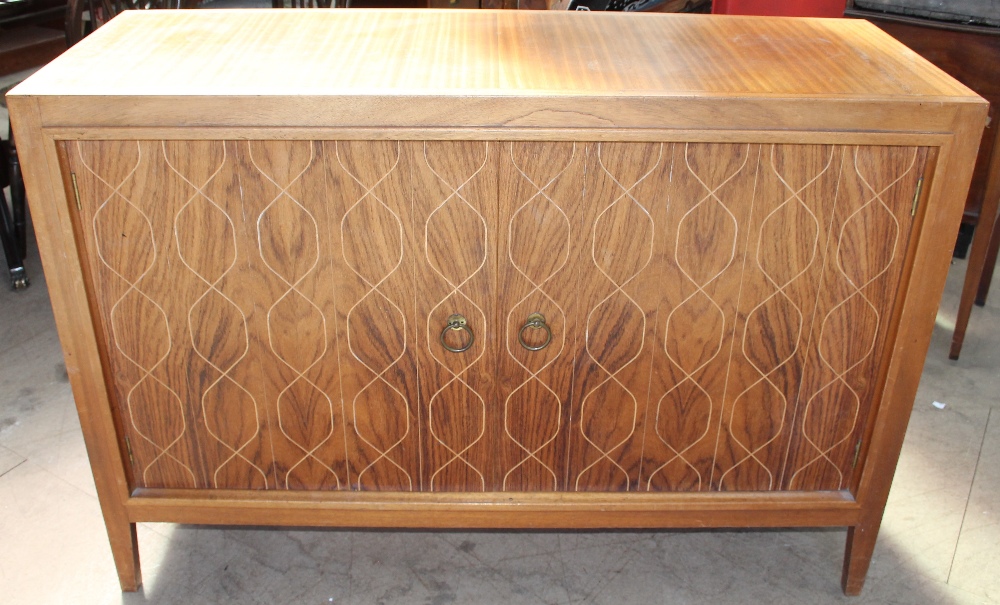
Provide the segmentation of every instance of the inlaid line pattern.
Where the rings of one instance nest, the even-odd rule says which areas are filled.
[[[194,352],[220,375],[206,387],[202,395],[201,407],[206,429],[215,440],[229,451],[229,455],[216,469],[213,475],[213,484],[217,487],[233,487],[219,484],[219,473],[229,464],[238,458],[259,474],[266,486],[267,478],[265,471],[243,453],[260,435],[260,414],[257,402],[253,395],[230,375],[231,371],[245,359],[249,350],[249,339],[246,316],[238,305],[218,287],[236,264],[236,228],[231,218],[221,206],[205,193],[205,189],[222,170],[226,162],[226,152],[223,144],[223,158],[219,165],[203,184],[194,183],[171,163],[166,148],[166,141],[161,146],[165,162],[174,173],[195,190],[188,200],[177,211],[174,218],[174,233],[180,262],[207,286],[205,290],[190,307],[188,315],[189,334]],[[206,203],[225,218],[232,231],[231,243],[233,252],[233,259],[215,279],[205,276],[192,266],[185,257],[181,234],[180,217],[196,203]],[[212,294],[223,300],[231,310],[239,315],[243,344],[242,350],[232,362],[221,368],[211,358],[211,353],[201,351],[195,340],[197,330],[195,326],[199,307]],[[255,431],[241,443],[232,443],[213,429],[208,412],[208,400],[210,393],[221,385],[225,380],[241,391],[251,401]],[[237,403],[231,400],[227,404]]]
[[[397,157],[392,166],[372,184],[365,183],[356,175],[352,173],[341,159],[339,143],[337,147],[337,160],[342,170],[362,188],[363,192],[345,212],[341,222],[341,239],[343,248],[352,235],[347,228],[348,217],[364,203],[377,203],[392,216],[396,223],[400,254],[393,267],[374,282],[370,281],[350,263],[345,263],[365,285],[368,290],[348,311],[346,324],[348,345],[354,359],[375,376],[360,389],[352,400],[353,415],[357,417],[358,401],[380,381],[398,397],[400,404],[395,411],[404,415],[405,431],[393,444],[383,450],[375,444],[377,437],[363,435],[355,422],[354,429],[359,439],[378,455],[359,471],[357,482],[360,487],[366,473],[383,461],[389,463],[405,475],[409,492],[413,490],[413,479],[408,471],[389,455],[392,451],[401,446],[411,430],[411,419],[407,397],[385,377],[405,355],[408,349],[406,315],[397,303],[382,288],[386,281],[397,272],[402,263],[404,254],[403,223],[398,214],[383,201],[375,191],[398,168],[401,151],[397,142]],[[398,313],[402,323],[403,345],[398,356],[381,369],[373,368],[364,361],[354,346],[354,336],[351,330],[351,318],[361,303],[376,297],[390,306]],[[346,249],[342,249],[344,259],[349,258]]]
[[[789,309],[794,312],[796,325],[794,343],[784,359],[775,360],[773,367],[761,367],[747,350],[749,330],[744,331],[741,351],[746,361],[761,377],[745,389],[734,401],[729,420],[731,427],[739,405],[749,406],[754,404],[752,393],[760,385],[766,385],[780,400],[780,411],[775,415],[781,419],[778,427],[772,427],[771,435],[756,446],[742,441],[736,431],[730,431],[730,437],[733,443],[742,449],[744,455],[722,474],[719,480],[720,487],[724,485],[726,478],[742,465],[756,464],[768,477],[767,491],[774,489],[774,474],[757,455],[782,435],[788,402],[785,390],[775,383],[772,377],[776,372],[795,358],[800,346],[804,318],[802,310],[785,291],[812,267],[816,259],[819,245],[821,229],[819,220],[813,211],[802,199],[803,193],[829,171],[833,162],[834,154],[832,148],[828,160],[822,170],[800,187],[796,188],[789,183],[785,176],[778,172],[775,156],[776,146],[771,146],[770,168],[785,190],[786,199],[769,213],[761,223],[755,259],[755,263],[769,285],[774,289],[772,293],[759,302],[747,315],[747,324],[773,301],[779,300],[783,303],[781,315],[787,318]],[[781,215],[793,205],[805,212],[814,225],[814,232],[809,259],[799,272],[780,282],[781,277],[772,273],[761,257],[764,244],[765,229],[769,221],[781,219]]]
[[[607,376],[590,390],[581,400],[580,411],[581,418],[586,418],[588,405],[602,405],[606,402],[595,401],[594,394],[611,382],[627,395],[633,406],[631,425],[627,435],[616,443],[605,445],[599,444],[596,436],[588,435],[585,423],[580,421],[580,432],[585,441],[600,454],[597,458],[577,473],[574,489],[579,492],[581,481],[585,475],[603,461],[610,463],[616,472],[623,476],[627,491],[630,487],[628,472],[611,457],[615,451],[625,446],[634,435],[638,416],[638,400],[635,395],[617,376],[638,359],[645,348],[646,318],[640,305],[625,291],[625,287],[637,278],[651,262],[653,241],[655,241],[655,223],[647,208],[640,203],[633,192],[643,181],[656,171],[663,159],[663,144],[659,144],[659,154],[653,166],[633,183],[626,186],[608,169],[600,155],[601,145],[597,145],[598,162],[602,171],[621,191],[620,195],[601,211],[596,218],[592,230],[591,259],[597,269],[613,286],[613,290],[592,308],[587,319],[588,332],[585,336],[585,349],[588,357]],[[647,257],[638,269],[619,283],[602,268],[597,256],[598,238],[597,229],[602,217],[612,211],[619,204],[632,204],[649,221],[651,234]],[[589,330],[594,314],[616,296],[624,297],[638,312],[642,319],[640,342],[635,354],[615,368],[607,368],[593,351]]]
[[[545,285],[564,268],[569,258],[569,245],[565,249],[565,255],[551,273],[538,283],[534,282],[523,267],[518,265],[511,250],[514,238],[513,228],[515,219],[538,198],[543,199],[551,207],[555,209],[566,223],[567,233],[571,233],[570,221],[567,215],[551,198],[547,191],[569,168],[576,159],[576,145],[574,143],[569,161],[545,184],[535,183],[517,163],[512,149],[508,147],[511,164],[525,181],[536,190],[512,215],[508,227],[508,258],[510,263],[531,286],[530,291],[513,305],[507,315],[506,324],[509,331],[514,321],[513,315],[519,306],[538,292],[565,317],[565,311],[545,289]],[[556,471],[539,458],[539,453],[556,440],[562,428],[560,413],[555,414],[556,422],[551,433],[541,444],[534,448],[526,445],[514,435],[510,429],[511,424],[509,420],[511,401],[518,392],[525,389],[533,381],[541,386],[550,394],[556,406],[560,406],[560,397],[550,386],[539,378],[539,374],[558,360],[562,354],[566,342],[560,338],[560,349],[545,363],[533,371],[526,365],[511,351],[509,339],[505,339],[508,355],[529,374],[521,383],[510,392],[504,403],[504,431],[514,444],[526,454],[522,459],[505,473],[502,483],[502,489],[506,492],[509,476],[528,462],[534,461],[551,475],[553,490],[558,489],[558,479]],[[520,331],[520,320],[517,320],[513,327]]]
[[[867,200],[848,217],[841,226],[836,253],[837,260],[834,264],[841,277],[840,286],[851,293],[827,313],[822,322],[818,351],[820,360],[833,377],[822,385],[808,400],[801,423],[803,439],[815,451],[815,455],[792,474],[788,488],[793,489],[800,474],[813,465],[823,464],[834,471],[838,479],[836,488],[843,488],[844,476],[839,466],[831,457],[831,453],[854,433],[861,404],[860,395],[844,377],[867,360],[873,352],[877,336],[881,329],[882,321],[878,306],[872,303],[865,294],[864,290],[881,277],[891,268],[895,259],[900,227],[899,221],[891,208],[886,204],[884,196],[915,169],[918,149],[913,149],[913,156],[907,168],[886,186],[878,190],[865,177],[859,168],[858,155],[860,148],[854,148],[854,171],[865,189]],[[850,228],[871,208],[889,219],[894,227],[891,241],[886,243],[886,247],[891,253],[886,263],[863,283],[854,283],[843,263],[845,241],[848,237]],[[875,319],[875,326],[870,335],[855,334],[848,337],[857,340],[868,337],[870,344],[869,348],[856,359],[842,367],[824,354],[822,343],[828,339],[832,342],[845,342],[847,337],[830,327],[833,318],[839,313],[849,309],[848,305],[856,299],[864,303]],[[830,444],[820,444],[820,437],[809,433],[809,418],[815,407],[828,391],[832,392],[835,387],[846,390],[850,397],[847,402],[840,396],[839,401],[841,407],[849,407],[850,422],[842,424],[844,432]]]
[[[683,377],[657,401],[655,433],[661,442],[673,455],[649,474],[646,483],[646,490],[652,489],[652,481],[670,465],[679,460],[697,476],[697,490],[701,491],[704,480],[701,472],[685,455],[707,435],[711,428],[707,422],[702,433],[687,443],[672,443],[671,436],[663,434],[660,429],[664,402],[688,383],[696,388],[708,407],[706,418],[710,418],[715,405],[713,398],[696,376],[722,353],[722,345],[726,329],[724,310],[706,289],[730,268],[736,256],[739,228],[737,218],[722,202],[718,192],[733,180],[746,168],[751,154],[747,153],[742,164],[718,183],[710,185],[693,168],[690,161],[690,145],[685,145],[685,168],[707,193],[682,216],[677,225],[677,237],[674,252],[677,267],[687,281],[696,289],[670,311],[665,323],[664,352],[674,367]],[[709,253],[728,248],[727,259],[716,273],[700,280],[685,268],[685,257],[704,252],[680,247],[681,233],[690,222],[690,218],[707,204],[715,204],[724,211],[724,215],[732,224],[732,242],[721,241]],[[668,346],[670,339],[669,330],[674,316],[688,305],[695,305],[700,297],[707,301],[721,319],[716,351],[695,368],[685,369],[683,361],[672,355]]]
[[[286,287],[285,291],[270,307],[267,314],[268,342],[271,352],[296,376],[279,392],[277,410],[279,428],[284,436],[302,452],[301,458],[289,467],[285,476],[285,488],[290,490],[290,478],[298,467],[310,460],[318,464],[333,477],[338,488],[342,486],[341,478],[329,464],[317,456],[316,452],[333,438],[336,425],[332,401],[325,391],[313,382],[307,375],[323,360],[328,348],[326,317],[318,306],[301,291],[300,287],[316,268],[320,259],[319,230],[317,220],[301,202],[288,192],[313,165],[315,158],[315,148],[310,144],[309,162],[287,183],[281,184],[261,167],[254,158],[252,148],[248,142],[247,149],[248,157],[257,171],[280,191],[259,214],[257,221],[258,252],[263,263]],[[291,267],[273,266],[264,251],[262,241],[266,234],[265,217],[286,200],[297,207],[308,221],[303,224],[312,229],[316,253],[309,266],[297,276]],[[319,342],[319,353],[302,368],[284,357],[275,345],[274,325],[272,319],[276,309],[284,303],[293,304],[292,297],[297,297],[311,307],[320,324],[308,332]],[[294,406],[296,402],[293,388],[299,383],[321,396],[326,403],[326,410],[329,414],[329,431],[318,442],[311,444],[300,444],[289,432],[285,426],[284,415],[290,413],[284,410],[285,406]]]
[[[427,262],[433,271],[447,284],[450,290],[428,313],[426,331],[428,338],[427,345],[432,357],[439,366],[451,375],[432,395],[428,402],[429,432],[436,442],[449,452],[450,458],[430,475],[429,490],[435,491],[435,482],[442,471],[454,464],[462,464],[472,470],[480,479],[482,490],[486,490],[486,479],[481,469],[477,469],[465,456],[486,434],[486,403],[481,394],[474,390],[464,377],[484,356],[484,349],[458,373],[453,371],[437,357],[434,347],[440,327],[431,326],[431,318],[435,316],[435,312],[451,298],[456,295],[462,298],[484,318],[485,314],[480,306],[461,289],[485,267],[489,255],[488,250],[484,245],[483,256],[479,265],[459,282],[453,282],[432,262]],[[474,396],[480,405],[482,422],[478,433],[475,438],[463,445],[448,444],[434,428],[435,406],[441,404],[441,394],[453,384],[460,385]],[[426,143],[423,148],[424,163],[439,182],[450,193],[429,213],[424,226],[424,248],[427,259],[431,261],[429,237],[432,218],[449,204],[458,203],[464,204],[475,213],[482,224],[484,232],[488,232],[488,223],[479,211],[462,195],[462,190],[484,170],[489,160],[489,145],[487,141],[483,163],[469,176],[456,187],[434,169],[432,162],[428,159]]]
[[[108,182],[89,166],[78,144],[78,155],[81,163],[91,175],[111,190],[111,194],[98,205],[92,220],[98,258],[105,267],[128,285],[127,289],[113,304],[109,315],[113,341],[120,354],[139,369],[142,375],[127,393],[126,400],[128,406],[130,423],[135,432],[154,448],[156,455],[142,470],[143,483],[148,484],[155,483],[150,471],[163,460],[169,460],[181,467],[190,476],[192,488],[198,484],[192,469],[170,451],[181,442],[187,430],[186,420],[181,399],[172,388],[153,374],[167,359],[172,349],[169,319],[161,306],[140,288],[140,284],[155,266],[157,259],[157,249],[152,222],[147,214],[122,193],[122,189],[138,171],[143,162],[141,146],[136,141],[137,161],[120,183],[113,184]],[[98,222],[104,213],[111,213],[111,205],[124,204],[123,210],[137,213],[145,223],[149,239],[147,244],[152,252],[152,260],[134,280],[130,280],[109,263],[102,250]],[[154,363],[144,366],[137,358],[136,351],[131,354],[122,347],[122,335],[117,333],[115,317],[120,313],[123,302],[132,295],[139,297],[154,308],[161,318],[166,329],[162,334],[149,335],[150,340],[157,336],[160,342],[166,342],[166,349]],[[137,414],[142,415],[162,406],[172,406],[181,421],[180,431],[167,443],[159,443],[136,424]],[[165,399],[155,397],[143,398],[146,384],[151,382],[168,395]],[[140,405],[147,409],[140,412],[135,409]],[[143,242],[134,242],[141,247]],[[147,324],[146,329],[154,327]]]

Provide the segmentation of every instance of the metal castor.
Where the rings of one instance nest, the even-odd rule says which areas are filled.
[[[17,290],[22,290],[26,288],[30,285],[30,281],[23,267],[19,267],[10,271],[10,274],[12,289]]]

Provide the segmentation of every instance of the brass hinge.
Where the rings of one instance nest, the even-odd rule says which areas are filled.
[[[859,439],[856,445],[853,463],[852,468],[856,468],[859,460],[860,453],[860,449],[863,441]]]
[[[78,211],[82,211],[81,200],[78,187],[77,178],[75,172],[71,172],[71,177],[76,206]]]
[[[127,452],[130,465],[134,467],[134,460],[132,448],[129,436],[124,437]]]
[[[911,212],[911,216],[915,216],[916,214],[919,201],[921,195],[922,187],[924,181],[924,177],[920,177],[918,180],[912,204]]]

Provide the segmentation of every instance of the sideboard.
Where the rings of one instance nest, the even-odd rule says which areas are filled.
[[[535,13],[492,11],[217,11],[127,11],[18,87],[8,96],[51,297],[121,586],[139,587],[136,522],[357,527],[520,528],[848,527],[842,589],[856,595],[864,582],[923,364],[987,109],[979,97],[865,21],[679,15]]]

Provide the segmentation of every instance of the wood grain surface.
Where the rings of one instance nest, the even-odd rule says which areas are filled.
[[[913,401],[986,113],[982,99],[867,23],[828,20],[653,15],[389,10],[385,11],[127,11],[8,94],[61,341],[122,587],[133,591],[139,584],[136,521],[402,527],[654,527],[848,525],[843,590],[856,595],[864,580]],[[463,313],[477,339],[465,353],[445,352],[438,337],[452,313]],[[540,351],[526,351],[515,340],[528,314],[543,313],[554,338]],[[470,334],[449,330],[444,337],[455,348]],[[529,327],[527,341],[536,346],[543,332]]]
[[[955,107],[929,105],[931,98],[960,103],[982,103],[976,95],[873,26],[862,21],[724,16],[523,11],[401,10],[299,11],[176,11],[155,15],[127,11],[9,93],[39,99],[45,126],[155,127],[160,126],[242,127],[509,128],[627,128],[909,130],[918,122],[925,133],[949,131]]]
[[[734,94],[759,96],[830,95],[862,97],[885,96],[969,95],[969,91],[865,21],[808,19],[759,19],[737,16],[605,14],[580,15],[574,12],[369,10],[332,11],[178,10],[165,15],[126,11],[24,84],[19,94],[126,95],[271,96],[373,94],[389,95],[452,92],[456,94],[549,94],[639,96],[643,95]],[[364,61],[345,61],[342,57],[363,57]],[[241,53],[240,61],[231,61],[234,51]]]
[[[80,191],[89,257],[122,418],[133,450],[137,487],[416,491],[701,491],[838,490],[850,485],[855,451],[878,387],[876,378],[909,234],[910,209],[926,153],[919,148],[745,144],[335,141],[164,142],[104,141],[67,144],[67,157]],[[467,351],[451,352],[469,342],[469,332],[444,329],[455,312],[464,316],[475,339]],[[544,329],[522,327],[532,313],[543,313],[553,339],[543,350]]]

